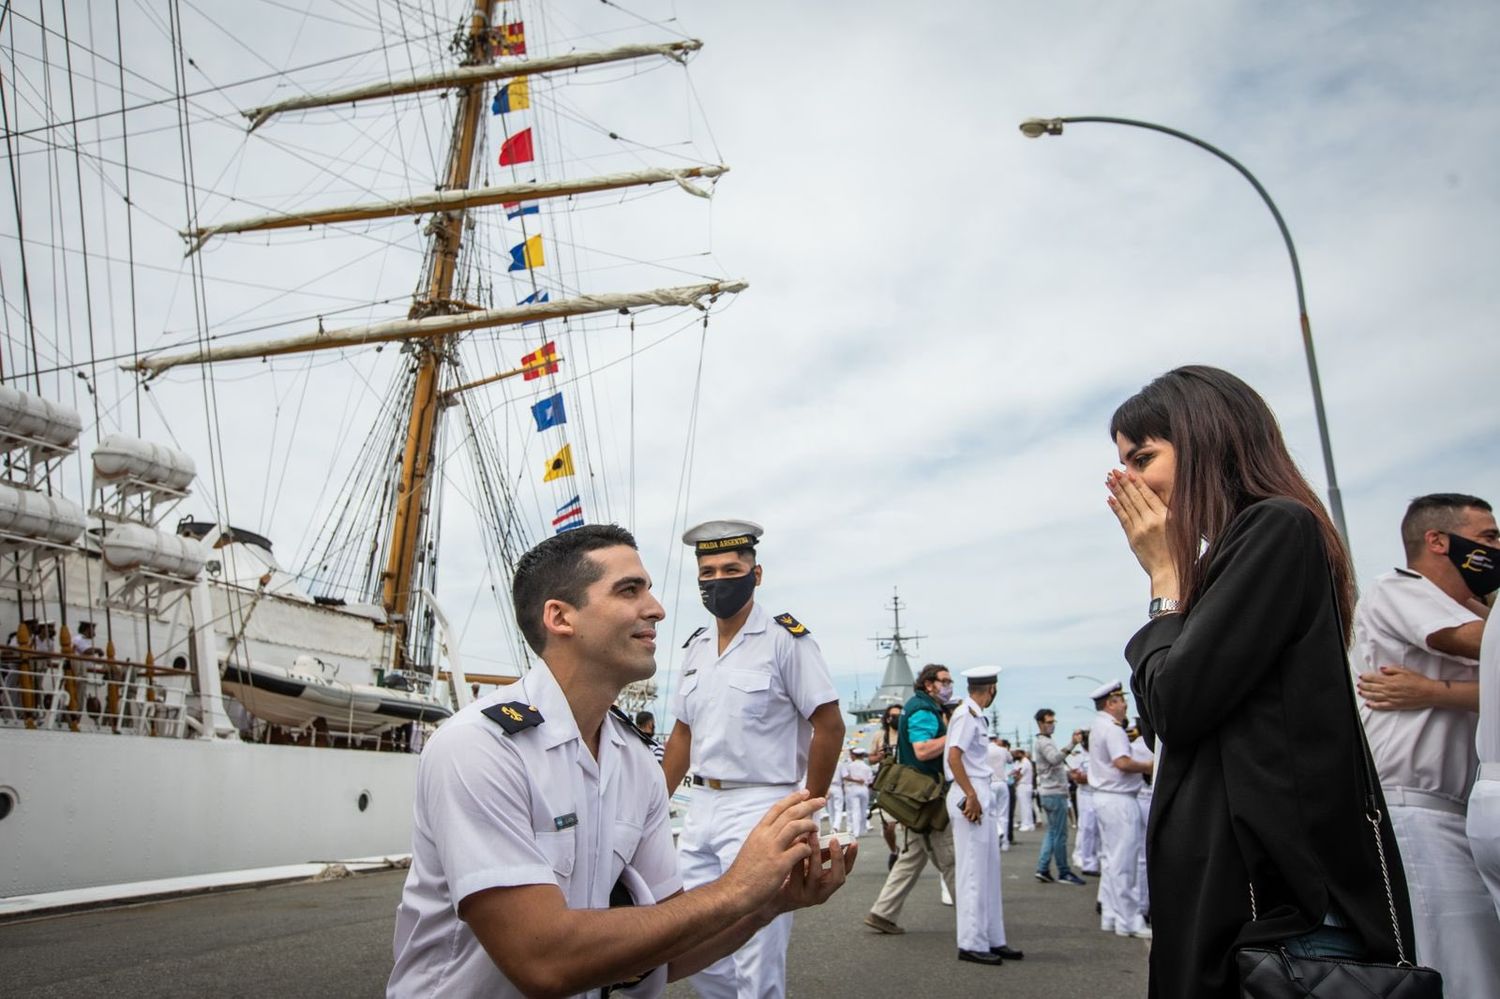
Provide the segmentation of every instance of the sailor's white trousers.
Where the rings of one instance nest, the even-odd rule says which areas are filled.
[[[1102,908],[1102,924],[1120,933],[1136,932],[1144,927],[1137,877],[1142,830],[1140,807],[1134,792],[1121,793],[1096,790],[1093,795],[1098,820],[1101,854],[1099,902]]]
[[[1418,961],[1442,973],[1445,995],[1468,999],[1500,999],[1500,919],[1471,852],[1463,807],[1436,796],[1401,788],[1383,789],[1406,876],[1411,905]]]
[[[690,889],[711,882],[724,874],[732,864],[750,831],[756,826],[769,808],[794,790],[796,785],[776,785],[722,790],[700,787],[692,788],[689,808],[679,842],[679,860],[684,887]],[[792,913],[784,913],[760,930],[733,954],[719,960],[692,977],[692,985],[702,999],[779,999],[785,995],[786,954],[792,926]]]

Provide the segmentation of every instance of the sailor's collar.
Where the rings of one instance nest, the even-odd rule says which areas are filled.
[[[759,602],[752,603],[751,612],[741,630],[741,634],[749,634],[765,632],[771,620],[769,612],[765,610]]]
[[[581,737],[572,708],[550,668],[543,663],[536,666],[518,682],[530,704],[536,707],[546,721],[535,729],[543,747],[550,749]],[[602,724],[602,730],[615,745],[626,745],[624,737],[617,726],[606,720]]]

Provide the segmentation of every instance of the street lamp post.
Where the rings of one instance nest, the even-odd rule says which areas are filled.
[[[1302,337],[1313,397],[1316,418],[1328,486],[1330,513],[1347,549],[1352,550],[1344,516],[1340,491],[1338,486],[1300,268],[1292,237],[1277,207],[1266,190],[1247,168],[1222,150],[1194,136],[1172,128],[1149,122],[1125,118],[1101,116],[1072,116],[1051,118],[1028,118],[1018,127],[1027,138],[1062,134],[1064,125],[1074,123],[1105,123],[1141,128],[1169,135],[1192,144],[1212,154],[1230,165],[1250,183],[1269,209],[1280,231],[1289,255],[1295,283]]]

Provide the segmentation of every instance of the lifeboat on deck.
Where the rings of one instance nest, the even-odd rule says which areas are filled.
[[[337,681],[338,666],[303,654],[288,668],[259,663],[227,662],[221,665],[223,690],[236,698],[251,715],[275,724],[302,729],[322,717],[331,732],[377,733],[410,722],[439,723],[452,715],[452,710],[431,696],[414,691]]]

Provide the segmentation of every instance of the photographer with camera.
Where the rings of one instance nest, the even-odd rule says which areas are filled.
[[[947,718],[944,706],[953,696],[952,676],[945,665],[927,664],[914,681],[915,694],[904,707],[897,743],[896,767],[884,766],[875,788],[885,811],[907,827],[901,832],[902,848],[874,905],[863,922],[881,934],[900,934],[906,932],[896,921],[906,898],[930,859],[951,891],[954,875],[954,846],[942,798],[944,787],[942,757],[946,747]],[[903,810],[902,805],[919,803],[917,807]]]

